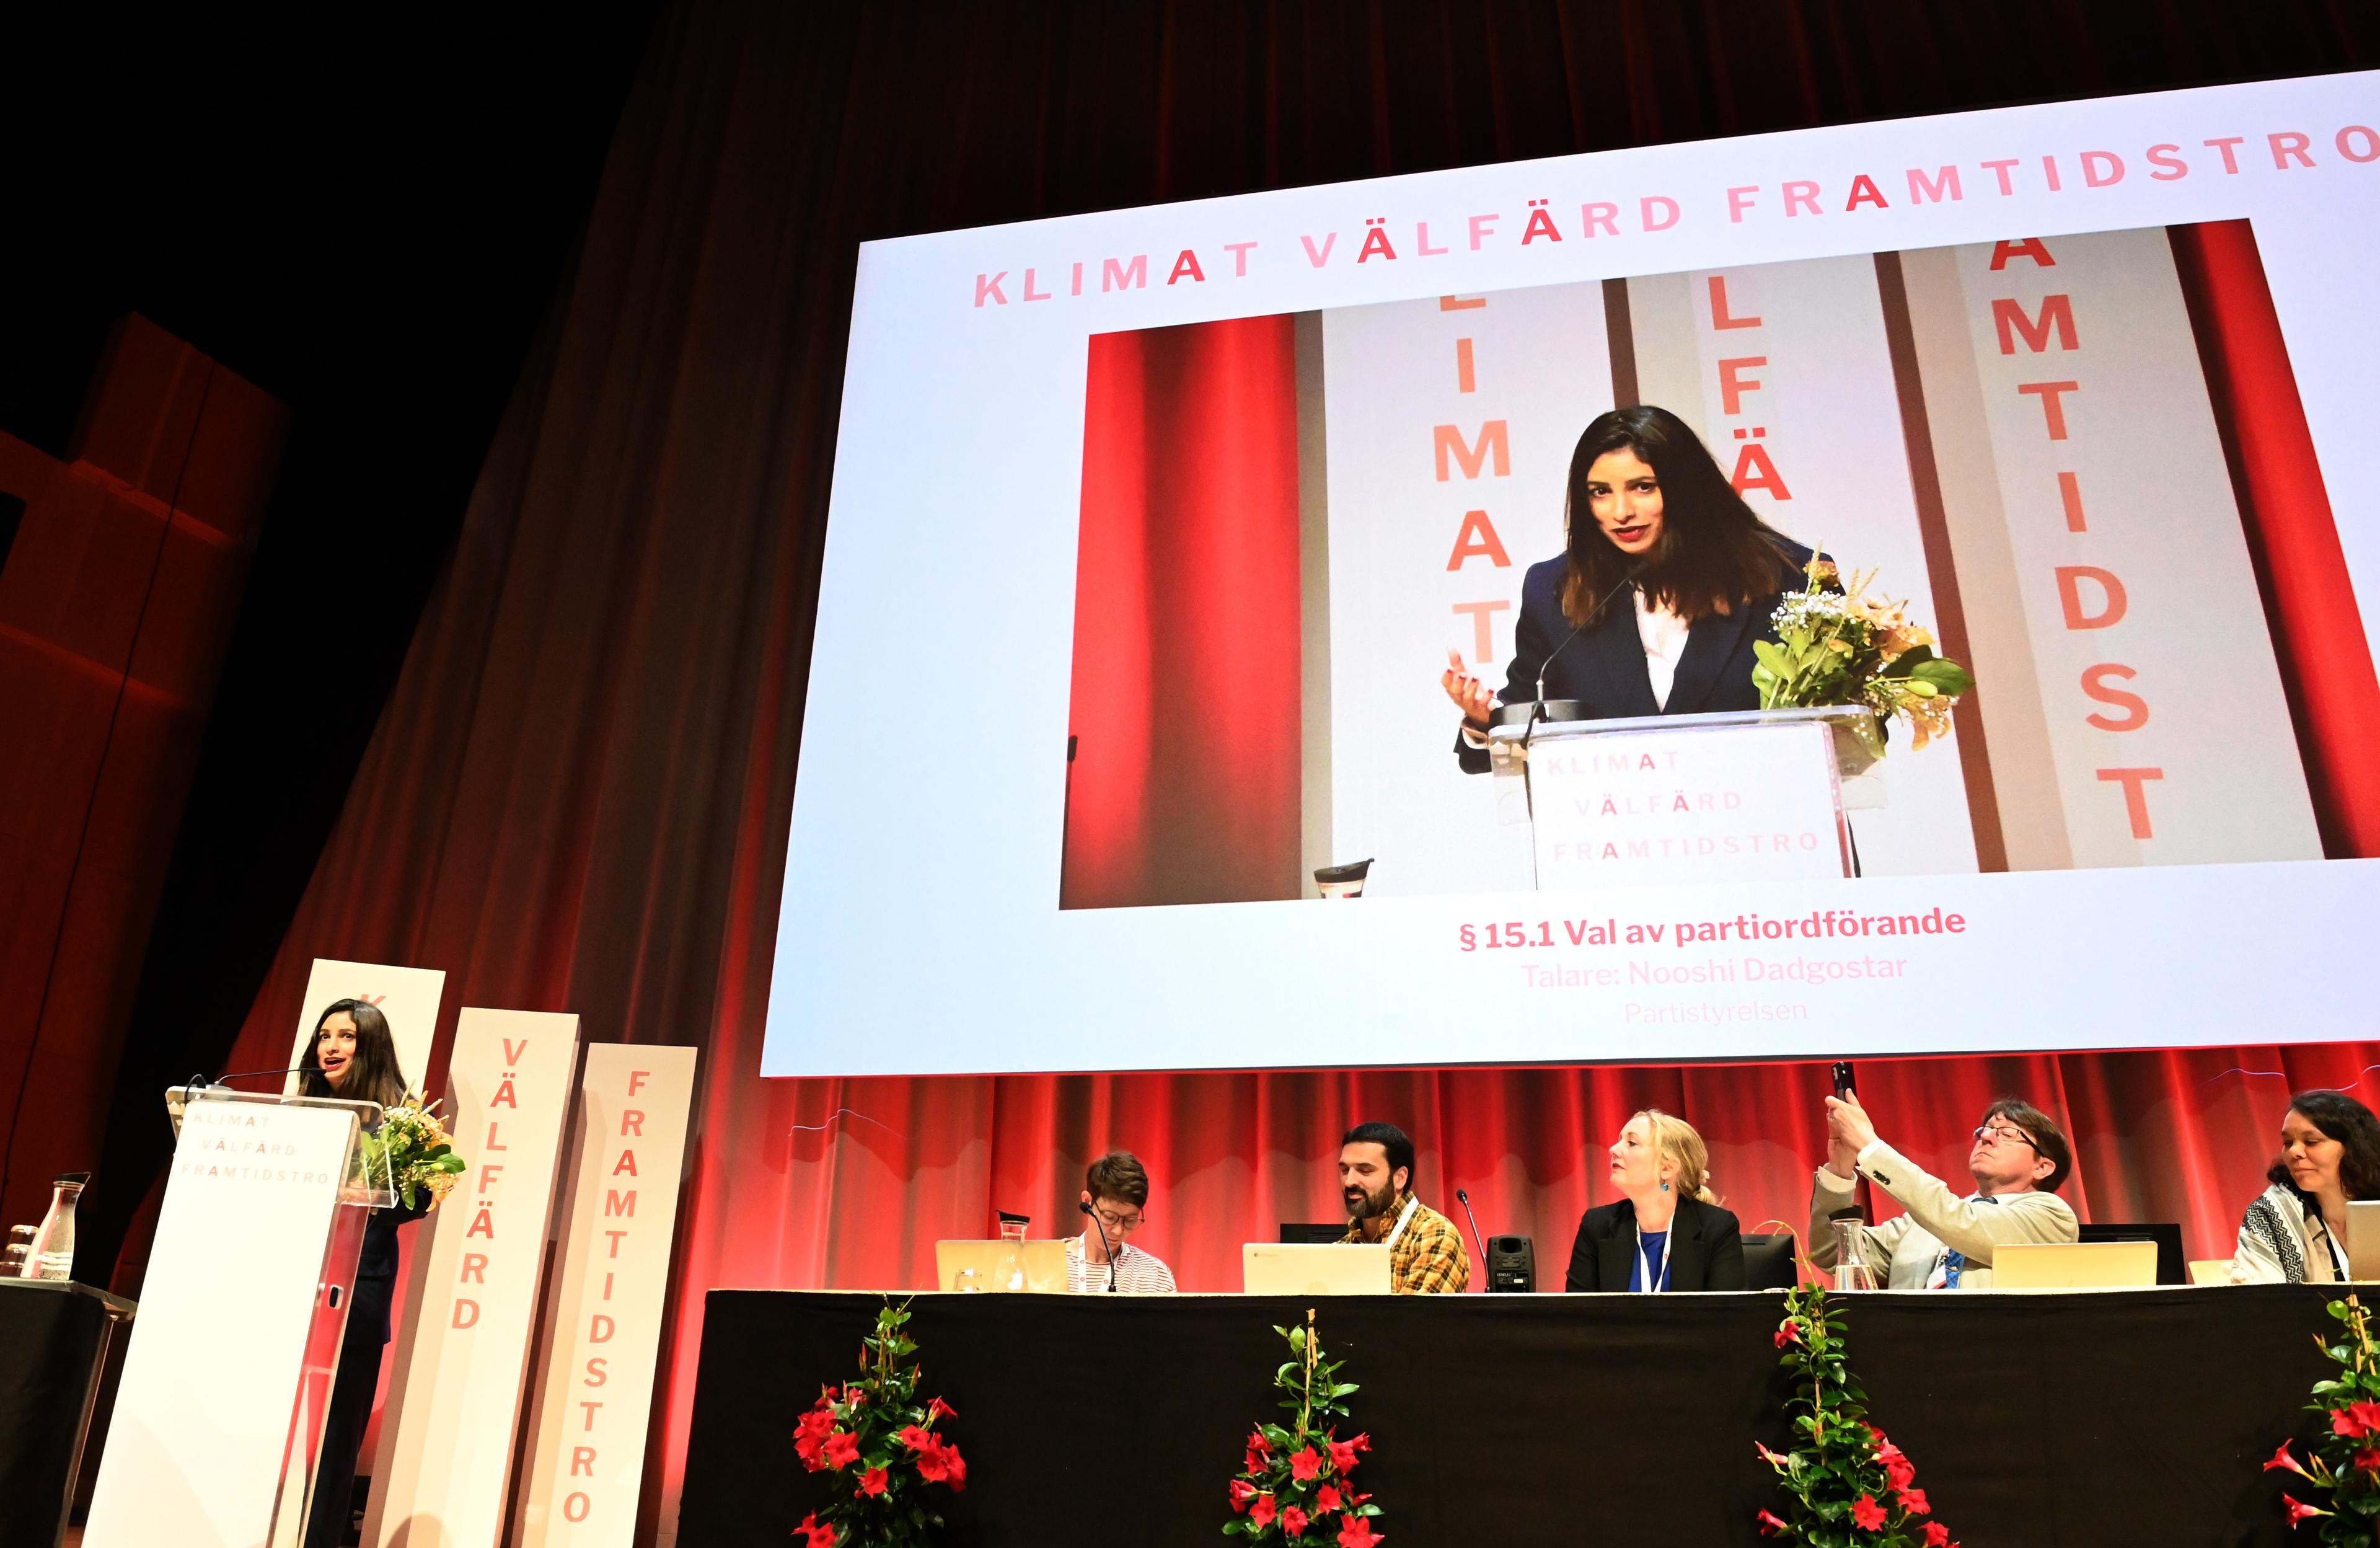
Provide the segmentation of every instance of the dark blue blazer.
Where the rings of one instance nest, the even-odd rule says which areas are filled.
[[[1534,700],[1540,666],[1546,667],[1545,699],[1578,701],[1586,720],[1755,710],[1760,699],[1752,678],[1755,640],[1776,638],[1771,617],[1782,596],[1781,589],[1728,615],[1705,617],[1692,626],[1665,705],[1655,701],[1632,600],[1625,592],[1612,597],[1575,639],[1563,645],[1572,628],[1560,607],[1559,593],[1567,561],[1560,555],[1532,566],[1525,573],[1513,654],[1500,701],[1508,705]],[[1463,771],[1477,774],[1489,770],[1488,752],[1470,748],[1458,732],[1455,750]],[[1787,541],[1780,545],[1785,557],[1796,567],[1807,565],[1813,551]]]

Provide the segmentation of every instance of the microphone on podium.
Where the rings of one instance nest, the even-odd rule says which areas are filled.
[[[1544,717],[1545,689],[1547,675],[1555,658],[1559,656],[1621,591],[1634,584],[1645,567],[1641,563],[1631,567],[1617,584],[1604,594],[1556,648],[1547,655],[1538,671],[1530,717],[1532,726]],[[1477,1235],[1475,1220],[1474,1232]]]
[[[1488,1254],[1465,1190],[1459,1187],[1456,1190],[1456,1196],[1463,1207],[1469,1221],[1478,1253],[1483,1275],[1488,1272]]]
[[[1118,1289],[1116,1275],[1117,1270],[1116,1258],[1117,1247],[1110,1243],[1104,1222],[1089,1201],[1078,1201],[1078,1208],[1085,1215],[1089,1216],[1100,1235],[1110,1271],[1108,1291],[1116,1294]]]

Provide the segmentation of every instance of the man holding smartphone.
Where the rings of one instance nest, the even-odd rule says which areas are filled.
[[[2076,1215],[2056,1191],[2071,1169],[2068,1140],[2050,1116],[2020,1098],[2002,1098],[1991,1103],[1975,1128],[1968,1163],[1975,1191],[1961,1197],[1880,1139],[1848,1079],[1848,1066],[1837,1066],[1838,1095],[1827,1098],[1828,1161],[1815,1175],[1809,1240],[1811,1260],[1821,1268],[1832,1268],[1838,1252],[1832,1215],[1853,1205],[1856,1176],[1864,1176],[1900,1203],[1907,1213],[1880,1225],[1862,1225],[1856,1237],[1861,1256],[1882,1286],[1899,1289],[1988,1287],[1995,1247],[2007,1243],[2072,1243],[2080,1237]]]

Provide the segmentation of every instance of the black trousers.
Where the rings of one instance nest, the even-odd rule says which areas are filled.
[[[361,1443],[370,1420],[388,1333],[390,1286],[359,1280],[350,1313],[326,1419],[303,1548],[339,1548],[347,1531],[352,1513],[351,1498]]]

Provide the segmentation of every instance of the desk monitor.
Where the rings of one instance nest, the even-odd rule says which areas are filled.
[[[2380,1201],[2349,1201],[2345,1246],[2347,1249],[2350,1279],[2359,1281],[2380,1281]]]
[[[2154,1286],[2157,1281],[2157,1247],[2152,1240],[2062,1244],[2006,1244],[1994,1249],[1993,1289],[2052,1289]]]
[[[1003,1251],[1014,1251],[1017,1245],[996,1239],[945,1239],[936,1242],[937,1288],[946,1292],[957,1290],[956,1275],[965,1269],[976,1270],[978,1286],[986,1291],[995,1289],[996,1270]],[[1064,1293],[1069,1289],[1064,1240],[1027,1240],[1021,1245],[1026,1291],[1042,1293]]]
[[[1349,1222],[1318,1222],[1309,1223],[1283,1222],[1279,1225],[1279,1242],[1286,1244],[1325,1244],[1335,1243],[1346,1237]]]
[[[1243,1248],[1245,1293],[1255,1295],[1307,1295],[1388,1294],[1390,1289],[1390,1248],[1384,1244],[1293,1244],[1246,1243]]]

